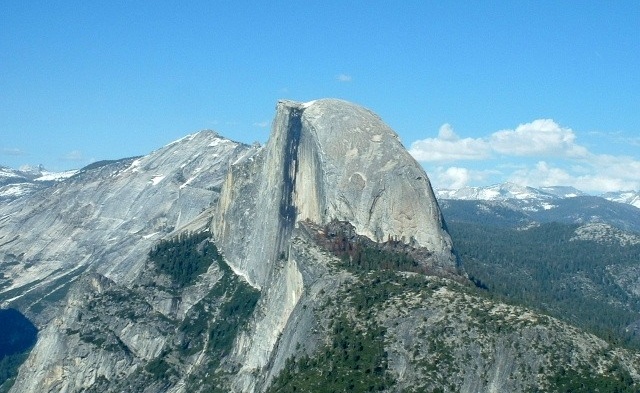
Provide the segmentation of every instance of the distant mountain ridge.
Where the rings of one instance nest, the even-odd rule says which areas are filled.
[[[637,192],[612,192],[598,196],[589,195],[572,187],[564,187],[560,186],[539,188],[527,187],[509,183],[485,187],[467,187],[456,190],[434,190],[435,194],[446,213],[447,220],[475,221],[481,218],[491,226],[518,226],[525,227],[536,223],[555,222],[581,225],[595,223],[606,224],[624,231],[640,233],[640,208],[634,204],[633,194],[637,196]]]
[[[41,166],[34,168],[29,167],[18,169],[13,169],[8,167],[0,166],[0,203],[7,202],[29,195],[36,191],[47,187],[72,176],[78,172],[77,170],[66,171],[62,172],[51,172],[46,170]]]
[[[622,201],[631,201],[632,193],[610,193],[606,197],[588,195],[571,187],[547,187],[539,189],[508,184],[494,186],[441,191],[436,193],[459,256],[470,278],[480,287],[495,295],[504,297],[530,307],[536,308],[605,336],[611,333],[635,348],[640,344],[640,270],[637,266],[640,253],[640,209]],[[598,391],[582,388],[575,391]]]
[[[590,196],[602,198],[612,202],[627,204],[640,208],[640,191],[621,191],[609,192],[598,195],[591,195],[587,193],[570,186],[550,186],[537,188],[519,185],[514,183],[508,182],[489,186],[471,187],[465,187],[457,189],[434,189],[437,199],[470,200],[501,201],[517,200],[526,201],[532,205],[539,202],[539,208],[546,209],[550,208],[546,202],[556,199],[561,199]]]
[[[619,192],[610,192],[600,195],[604,198],[616,202],[629,204],[634,206],[640,208],[640,191],[621,191]]]
[[[436,199],[427,174],[402,145],[397,134],[372,111],[335,98],[306,102],[278,101],[270,139],[264,146],[240,144],[207,130],[184,137],[145,156],[97,162],[60,181],[0,205],[0,306],[15,308],[39,329],[34,347],[0,360],[0,393],[105,393],[128,392],[163,393],[212,392],[250,393],[329,392],[465,392],[600,391],[637,392],[640,385],[640,350],[623,347],[602,332],[609,327],[622,338],[621,328],[640,332],[640,305],[640,295],[640,269],[635,273],[640,247],[636,237],[605,227],[540,223],[544,213],[576,220],[573,202],[580,199],[578,219],[597,214],[624,227],[637,208],[596,197],[559,198],[552,192],[567,194],[566,190],[547,190],[543,194],[513,186],[503,194],[521,197],[495,201]],[[607,296],[593,300],[592,291],[569,303],[555,299],[583,282],[586,290],[605,288]],[[529,293],[543,296],[551,316],[543,315]],[[554,207],[535,211],[537,199]],[[567,318],[565,310],[583,312],[575,318]],[[448,230],[457,230],[457,248]],[[469,261],[470,275],[462,262]]]

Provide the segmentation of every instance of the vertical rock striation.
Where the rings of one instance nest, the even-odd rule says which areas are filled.
[[[239,392],[263,391],[304,343],[309,352],[322,341],[321,322],[313,312],[351,276],[347,271],[335,272],[336,259],[314,244],[313,230],[334,220],[349,222],[357,233],[379,243],[394,239],[428,252],[431,257],[422,261],[432,270],[455,274],[460,268],[452,251],[452,244],[426,174],[401,144],[396,134],[371,111],[344,101],[329,99],[303,103],[279,101],[269,142],[262,149],[231,142],[210,131],[192,134],[146,156],[92,165],[66,181],[0,207],[0,301],[28,313],[41,328],[39,339],[19,373],[12,392],[97,391],[122,391],[124,385],[149,392],[188,392],[201,377],[220,378],[205,382]],[[208,227],[233,272],[261,291],[246,318],[229,334],[228,343],[209,344],[216,326],[230,327],[216,319],[220,309],[231,300],[240,282],[213,266],[188,287],[174,289],[168,277],[151,277],[155,271],[146,257],[155,243],[179,233],[204,230]]]
[[[380,243],[391,238],[419,247],[425,247],[436,255],[435,262],[441,268],[456,271],[459,267],[452,251],[452,243],[426,173],[405,149],[394,132],[377,116],[365,108],[341,100],[325,99],[306,103],[283,101],[278,103],[271,137],[265,148],[254,157],[231,168],[223,187],[219,215],[214,218],[213,231],[231,264],[259,288],[267,282],[274,262],[287,254],[288,242],[296,222],[306,220],[321,224],[335,220],[351,222],[358,233]]]
[[[430,268],[456,274],[460,268],[452,249],[452,241],[447,231],[427,175],[401,144],[396,133],[377,116],[365,108],[341,100],[325,99],[306,103],[278,101],[271,137],[265,147],[250,158],[231,166],[223,187],[217,215],[212,220],[212,233],[230,265],[256,287],[263,289],[259,312],[255,316],[251,329],[237,345],[235,355],[242,366],[236,377],[234,389],[238,391],[252,391],[260,388],[260,381],[255,376],[264,372],[270,365],[282,363],[289,353],[277,350],[280,337],[292,335],[285,330],[292,320],[299,320],[301,315],[293,315],[301,298],[310,285],[310,276],[302,274],[309,262],[291,255],[301,253],[291,248],[292,237],[300,220],[323,225],[333,220],[350,222],[358,233],[378,242],[397,239],[415,247],[427,248],[433,255]]]

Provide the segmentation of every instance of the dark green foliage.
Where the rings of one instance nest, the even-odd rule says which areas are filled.
[[[209,334],[209,350],[216,354],[218,358],[226,355],[231,347],[238,331],[246,322],[254,310],[260,295],[259,291],[253,288],[245,282],[237,278],[233,272],[221,257],[218,261],[223,275],[211,292],[199,303],[195,305],[188,318],[181,324],[179,330],[185,333],[187,338],[183,343],[181,349],[184,354],[192,354],[202,349],[205,334]],[[205,303],[214,302],[221,304],[218,316],[209,323],[210,316],[205,309]]]
[[[579,222],[589,222],[595,216],[602,222],[627,231],[640,232],[640,215],[637,208],[631,205],[609,201],[603,198],[594,196],[580,196],[569,198],[558,198],[548,201],[555,206],[551,209],[531,209],[532,205],[525,200],[512,199],[504,202],[496,201],[472,200],[441,200],[440,205],[448,224],[453,222],[478,224],[493,227],[513,228],[520,227],[532,222],[547,223],[559,223],[570,225]]]
[[[150,259],[160,271],[170,276],[177,286],[182,287],[192,284],[199,275],[205,272],[214,260],[221,260],[222,258],[213,242],[209,241],[209,234],[206,232],[191,234],[185,234],[173,239],[162,241],[150,251],[149,256]]]
[[[268,392],[286,393],[291,392],[369,392],[382,391],[391,386],[393,381],[387,373],[387,354],[384,348],[384,327],[370,325],[362,331],[355,327],[353,321],[349,320],[344,314],[333,321],[330,344],[320,349],[317,356],[311,357],[305,356],[297,360],[289,359],[282,372],[273,382]]]
[[[496,228],[514,228],[523,225],[531,220],[523,211],[512,208],[505,204],[488,201],[466,200],[445,200],[439,202],[447,221],[447,228],[450,229],[451,223],[456,223],[456,225],[461,225],[465,223],[471,223]]]
[[[639,387],[634,382],[628,371],[624,369],[617,363],[610,369],[606,375],[595,374],[586,368],[581,368],[577,370],[568,369],[562,366],[560,366],[556,373],[550,380],[549,392],[566,393],[578,392],[609,393],[637,393]]]
[[[435,290],[442,285],[434,282],[427,282],[424,276],[418,275],[399,277],[397,272],[390,271],[372,271],[351,287],[344,289],[349,296],[350,302],[357,312],[371,312],[375,310],[374,306],[379,306],[389,298],[409,292],[419,291],[421,289]]]
[[[209,328],[209,321],[210,315],[206,312],[202,300],[201,302],[193,306],[188,315],[183,321],[179,327],[180,332],[184,333],[184,337],[181,342],[178,348],[182,356],[189,356],[201,351],[204,343],[204,336],[207,332]],[[210,298],[208,295],[206,299]]]
[[[420,267],[417,262],[406,253],[398,253],[387,251],[383,249],[371,247],[358,243],[352,249],[342,255],[342,259],[346,267],[352,270],[362,271],[376,269],[390,269],[402,271],[418,271]]]
[[[161,356],[149,362],[145,367],[145,371],[152,375],[154,380],[162,380],[167,378],[171,374],[175,374],[175,371],[165,359]]]
[[[268,392],[372,392],[383,391],[393,387],[396,381],[388,371],[388,359],[384,344],[388,330],[377,322],[376,316],[384,307],[384,303],[390,298],[409,292],[422,290],[433,291],[441,284],[428,282],[424,275],[408,275],[388,270],[381,270],[358,274],[358,280],[345,286],[334,298],[329,298],[326,305],[319,310],[323,315],[319,317],[328,319],[328,341],[311,355],[288,359],[286,366],[272,383]],[[338,298],[341,312],[332,314]]]
[[[396,239],[389,239],[383,243],[376,243],[365,237],[357,235],[349,223],[334,221],[322,228],[311,227],[311,233],[319,245],[341,259],[340,267],[354,273],[357,279],[345,286],[336,296],[328,299],[325,305],[315,311],[320,313],[318,319],[327,321],[327,342],[311,354],[289,359],[281,372],[272,383],[268,392],[372,392],[388,390],[394,386],[395,380],[388,371],[388,361],[384,343],[388,330],[377,322],[376,317],[389,299],[407,292],[424,290],[432,291],[441,285],[429,282],[424,275],[403,272],[428,273],[428,264],[431,254],[428,250],[414,247]],[[338,313],[334,313],[338,298],[340,304]]]
[[[0,361],[0,393],[8,392],[15,380],[19,368],[22,364],[29,356],[29,351],[25,351],[23,352],[4,356]]]
[[[255,308],[260,296],[260,292],[238,277],[224,260],[206,233],[184,235],[159,244],[150,254],[150,258],[161,271],[171,276],[174,282],[181,286],[189,285],[200,274],[206,271],[212,263],[216,263],[221,274],[219,279],[208,294],[191,308],[186,316],[176,328],[176,334],[173,346],[165,348],[161,355],[147,364],[141,374],[140,380],[170,386],[181,372],[181,365],[193,362],[192,356],[204,351],[201,363],[192,369],[185,382],[187,391],[227,392],[226,386],[229,370],[223,366],[225,359],[229,353],[237,336],[246,325]]]
[[[227,355],[239,330],[252,314],[259,298],[259,292],[244,282],[238,282],[229,298],[221,307],[219,316],[213,325],[209,333],[209,348],[220,357]]]
[[[189,315],[179,327],[179,331],[183,332],[185,337],[179,350],[183,356],[189,356],[203,349],[204,343],[208,341],[206,349],[207,356],[206,360],[207,364],[202,367],[203,373],[194,373],[189,377],[187,386],[205,388],[217,393],[225,377],[222,373],[214,373],[232,348],[234,340],[246,324],[253,312],[260,296],[260,292],[236,276],[223,259],[219,258],[218,263],[223,275],[211,292],[191,310]],[[219,309],[217,315],[213,316],[206,310],[205,305],[219,303]]]
[[[625,332],[627,326],[640,318],[640,299],[630,296],[617,285],[606,267],[612,265],[635,265],[639,262],[640,246],[625,246],[601,244],[592,241],[568,240],[574,236],[576,226],[556,223],[543,224],[536,228],[520,230],[465,223],[449,223],[449,228],[458,252],[470,277],[478,287],[485,289],[501,300],[519,304],[538,309],[598,334],[605,339],[624,342],[628,345],[638,345],[640,341]]]

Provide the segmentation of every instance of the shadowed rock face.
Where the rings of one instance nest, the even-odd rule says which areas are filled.
[[[309,313],[301,311],[299,305],[309,301],[304,295],[315,283],[327,279],[325,268],[316,267],[308,256],[293,239],[299,236],[298,226],[301,221],[323,224],[336,220],[350,222],[358,233],[378,242],[397,239],[413,246],[428,249],[432,256],[430,269],[455,274],[461,270],[452,251],[452,244],[426,174],[401,144],[397,135],[376,115],[364,108],[341,100],[328,99],[304,103],[282,101],[278,102],[271,136],[263,150],[231,167],[222,189],[217,216],[213,217],[212,231],[230,266],[255,286],[262,289],[262,297],[254,320],[246,336],[236,347],[234,362],[243,365],[235,375],[232,386],[235,391],[254,391],[263,388],[294,352],[290,341],[281,338],[311,333],[300,327],[313,325]],[[263,379],[256,378],[256,373],[267,376]]]
[[[416,248],[429,250],[429,266],[454,274],[460,270],[452,251],[452,245],[426,174],[400,143],[396,134],[374,114],[360,106],[337,100],[320,100],[308,103],[279,101],[270,141],[262,148],[236,144],[208,131],[190,135],[144,157],[122,160],[91,168],[52,187],[0,207],[0,300],[35,316],[41,333],[12,390],[16,392],[78,391],[110,387],[104,391],[122,391],[122,386],[144,386],[144,370],[153,360],[175,350],[174,330],[189,318],[190,307],[201,304],[223,274],[212,268],[193,285],[173,294],[149,277],[147,253],[156,242],[182,232],[209,229],[233,271],[260,290],[260,298],[244,329],[240,329],[222,369],[229,368],[228,386],[231,391],[263,391],[300,344],[314,334],[320,343],[319,322],[310,310],[325,302],[321,292],[333,293],[350,274],[329,268],[336,262],[314,244],[301,221],[322,225],[335,220],[349,222],[357,233],[379,243],[394,238]],[[190,374],[207,362],[205,348],[188,363],[174,360],[179,382],[171,386],[171,392],[186,392]],[[166,391],[158,385],[146,387],[149,392]],[[206,329],[216,320],[212,313]]]
[[[436,254],[438,267],[454,271],[459,268],[452,252],[452,245],[428,178],[424,171],[408,153],[394,132],[377,116],[365,108],[341,100],[325,99],[306,103],[283,101],[278,103],[271,137],[265,148],[250,162],[244,162],[231,169],[224,186],[219,216],[214,219],[213,229],[231,264],[248,277],[256,286],[263,286],[268,278],[272,262],[287,254],[288,242],[297,221],[308,220],[320,224],[335,220],[351,222],[358,233],[379,242],[397,238],[409,244],[427,248]]]
[[[350,337],[382,353],[397,386],[384,391],[429,390],[444,386],[461,392],[545,390],[560,363],[591,366],[584,375],[621,364],[632,378],[640,380],[637,353],[616,349],[590,335],[535,313],[481,297],[449,278],[464,280],[427,176],[400,143],[396,134],[369,110],[340,100],[320,100],[307,103],[279,101],[270,139],[265,147],[241,145],[208,132],[190,135],[144,157],[94,165],[71,178],[0,206],[0,301],[24,311],[40,327],[36,344],[21,367],[11,393],[110,392],[180,393],[206,391],[255,392],[278,391],[281,372],[292,369],[290,359],[315,358],[331,352],[337,342],[335,326],[349,326]],[[192,282],[181,284],[147,257],[157,241],[209,229],[228,263],[213,263]],[[376,253],[363,269],[351,264],[352,247]],[[191,252],[200,253],[206,241],[180,249],[180,263]],[[407,256],[412,261],[393,262],[393,254]],[[354,369],[337,369],[345,377],[353,376]],[[238,275],[260,290],[252,289]]]

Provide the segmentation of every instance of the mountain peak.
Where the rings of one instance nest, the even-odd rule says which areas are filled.
[[[553,196],[531,187],[519,185],[519,184],[508,182],[485,187],[466,187],[458,189],[442,189],[436,190],[437,196],[442,199],[484,200],[503,201],[513,199],[523,200],[526,199],[551,199]]]
[[[335,391],[389,391],[422,390],[525,391],[551,389],[557,369],[572,376],[567,360],[582,366],[580,376],[622,365],[637,378],[636,353],[628,355],[534,312],[502,304],[468,289],[470,283],[452,251],[452,242],[426,173],[402,146],[393,130],[371,111],[343,100],[324,99],[305,103],[279,101],[269,142],[263,147],[252,147],[230,141],[207,129],[187,136],[145,156],[96,163],[65,181],[8,204],[0,204],[0,301],[28,314],[39,328],[37,342],[14,380],[13,392],[145,391],[151,393],[174,391],[286,392],[305,387],[328,386],[325,376],[340,383],[331,387]],[[497,196],[534,195],[536,190],[508,183],[487,189]],[[514,212],[504,208],[491,218],[483,208],[484,218],[509,220]],[[502,207],[500,203],[463,202],[459,206]],[[584,237],[610,231],[609,227],[584,230]],[[477,238],[482,244],[496,237],[484,230]],[[607,354],[608,363],[592,354]]]
[[[523,186],[515,183],[505,182],[505,183],[488,186],[472,187],[469,186],[456,189],[435,189],[436,195],[440,199],[503,201],[512,200],[545,201],[556,199],[560,199],[589,196],[590,195],[571,186],[545,186],[537,188],[527,186]],[[620,191],[618,192],[609,192],[599,195],[603,198],[613,202],[628,204],[640,208],[640,192],[632,191]]]
[[[235,378],[246,387],[256,383],[254,370],[265,367],[272,359],[279,338],[284,332],[291,314],[309,286],[309,274],[315,259],[299,248],[304,236],[301,221],[323,226],[334,221],[345,222],[352,226],[356,234],[380,243],[393,239],[412,247],[424,249],[431,256],[424,262],[431,271],[460,274],[461,269],[452,249],[453,245],[426,174],[400,143],[395,132],[368,109],[342,100],[323,99],[305,103],[283,100],[278,102],[271,135],[265,147],[256,154],[231,166],[221,193],[218,214],[213,217],[211,230],[229,265],[256,287],[266,290],[262,305],[265,310],[279,310],[256,321],[254,341],[243,346],[244,365]]]
[[[278,101],[272,133],[258,163],[254,162],[241,163],[233,169],[224,188],[221,203],[226,207],[213,227],[232,264],[236,264],[258,284],[266,279],[267,269],[265,264],[251,265],[253,259],[267,258],[274,261],[286,250],[289,238],[297,221],[309,220],[322,225],[333,220],[350,222],[358,233],[376,241],[384,241],[389,238],[398,238],[430,249],[442,257],[442,262],[455,268],[451,239],[444,229],[444,223],[426,173],[412,158],[399,141],[395,132],[370,110],[346,101],[334,99],[321,99],[305,103],[285,100]],[[245,214],[248,206],[254,206],[257,221],[261,222],[249,245],[232,244],[241,232],[253,230],[245,227],[232,228],[239,214]],[[260,172],[255,184],[238,183],[239,175],[253,177]],[[239,195],[241,188],[250,187],[253,201]],[[254,246],[256,254],[232,256],[239,250],[251,250]],[[280,223],[270,231],[264,228],[275,222]]]

